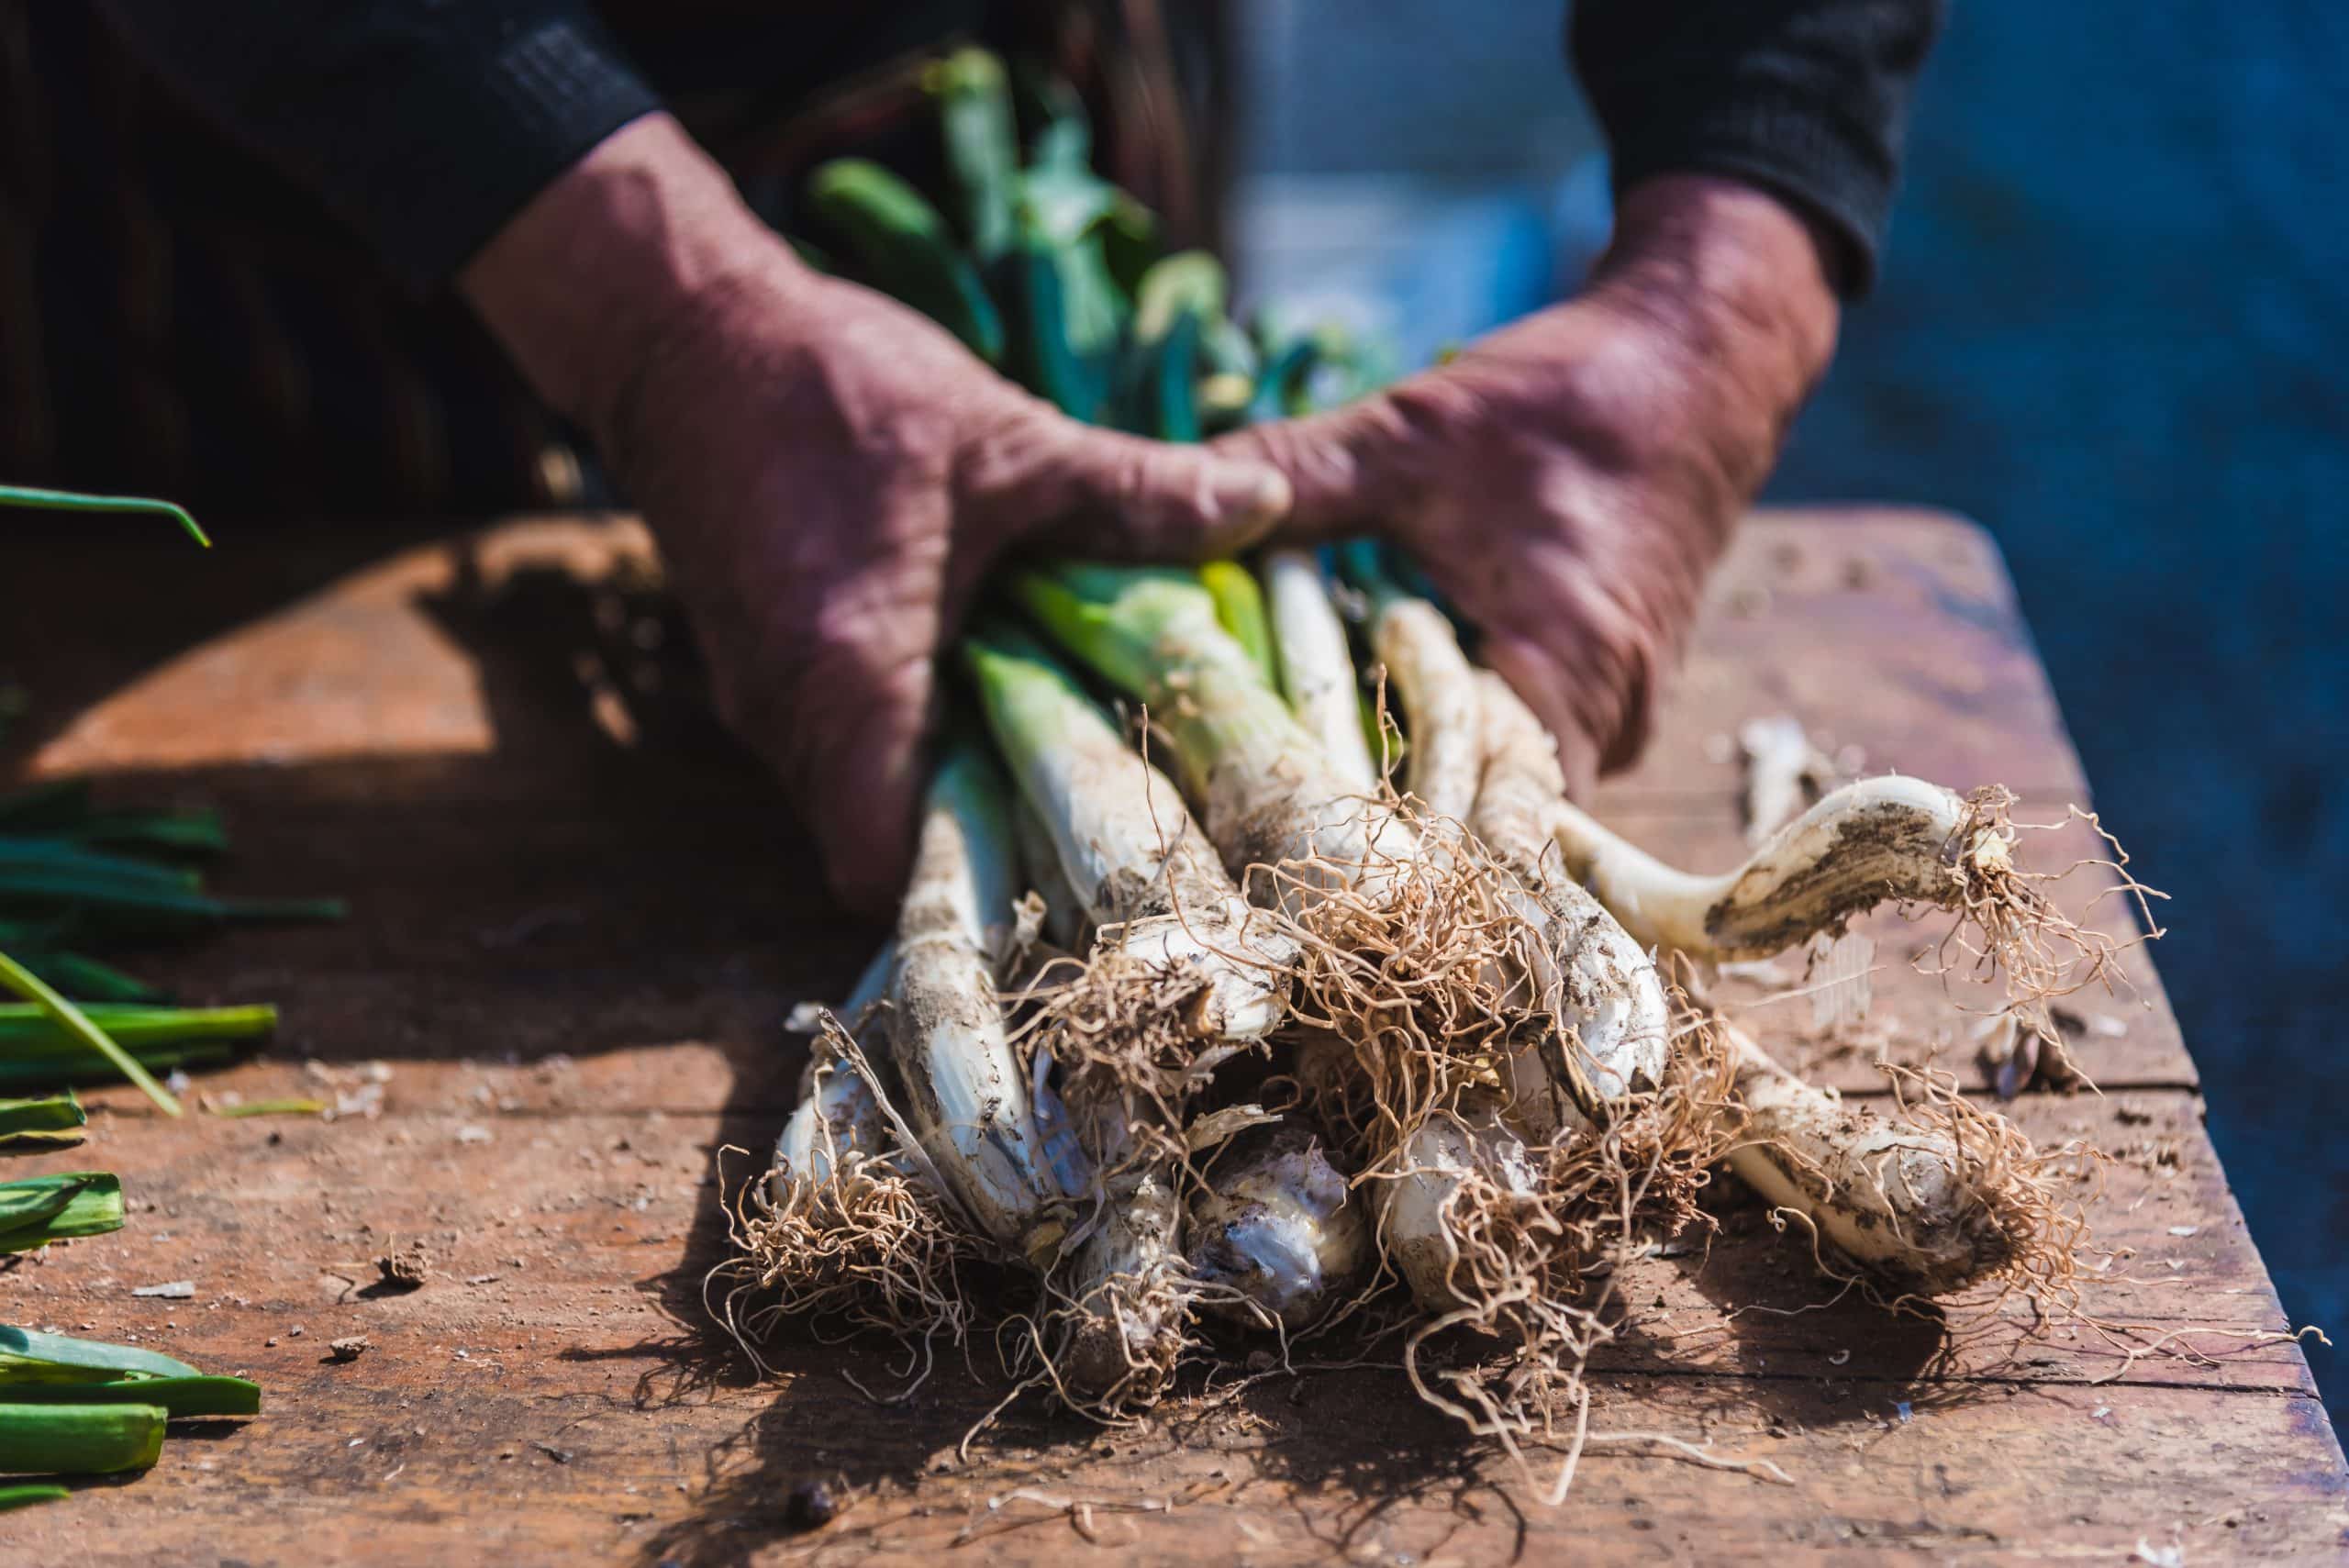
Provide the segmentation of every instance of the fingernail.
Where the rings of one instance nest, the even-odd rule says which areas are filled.
[[[1292,502],[1292,493],[1286,478],[1275,470],[1251,465],[1228,469],[1215,481],[1212,493],[1219,520],[1226,524],[1252,526],[1273,522],[1286,513]]]

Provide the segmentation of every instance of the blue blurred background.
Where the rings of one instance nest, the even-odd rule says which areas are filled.
[[[1897,500],[1948,506],[1987,524],[2003,546],[2102,810],[2150,882],[2175,895],[2158,961],[2204,1078],[2210,1129],[2291,1318],[2349,1330],[2349,1143],[2332,1118],[2349,1100],[2349,1064],[2335,1043],[2349,1007],[2340,897],[2349,891],[2343,694],[2349,672],[2349,170],[2338,96],[2349,75],[2349,8],[2329,0],[2052,6],[2031,0],[1965,0],[1926,74],[1882,285],[1847,321],[1839,362],[1799,427],[1767,498]],[[1395,335],[1411,362],[1569,288],[1606,235],[1605,174],[1563,61],[1557,8],[1523,0],[1464,0],[1373,29],[1339,0],[1264,0],[1241,8],[1244,130],[1233,233],[1251,292],[1326,308]],[[2349,1351],[2310,1351],[2335,1416],[2349,1415]]]

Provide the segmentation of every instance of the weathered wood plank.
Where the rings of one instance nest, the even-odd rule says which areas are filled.
[[[1854,508],[1760,515],[1743,528],[1709,584],[1706,606],[1664,704],[1652,744],[1635,769],[1603,784],[1595,803],[1599,813],[1684,796],[1732,799],[1740,783],[1735,734],[1747,720],[1781,714],[1795,717],[1829,751],[1857,745],[1867,770],[1908,772],[1963,790],[1995,782],[2027,795],[2087,804],[2087,790],[1994,543],[1976,526],[1941,513]]]
[[[286,1029],[263,1058],[201,1080],[204,1095],[322,1092],[299,1063],[387,1063],[380,1118],[162,1122],[125,1090],[99,1090],[91,1158],[123,1171],[138,1205],[132,1230],[0,1267],[0,1318],[153,1344],[265,1382],[270,1413],[229,1439],[178,1442],[134,1485],[9,1520],[30,1556],[104,1562],[596,1556],[676,1562],[911,1560],[952,1548],[976,1561],[1057,1559],[1099,1543],[1133,1561],[1743,1560],[1771,1552],[1989,1562],[2183,1547],[2188,1560],[2328,1557],[2349,1542],[2342,1460],[2295,1348],[2196,1332],[2200,1355],[2134,1360],[2093,1332],[2030,1340],[2018,1305],[1947,1326],[1838,1299],[1726,1184],[1712,1249],[1637,1258],[1616,1279],[1648,1327],[1601,1352],[1594,1429],[1659,1431],[1783,1465],[1791,1487],[1622,1450],[1593,1450],[1567,1508],[1535,1508],[1502,1462],[1380,1372],[1283,1378],[1110,1435],[1020,1406],[959,1462],[954,1447],[1001,1391],[949,1358],[910,1400],[870,1404],[842,1376],[895,1388],[886,1347],[782,1341],[779,1384],[754,1385],[701,1314],[697,1283],[726,1245],[713,1151],[773,1138],[802,1057],[778,1029],[789,1003],[843,986],[874,939],[824,906],[807,846],[753,764],[716,732],[659,604],[640,591],[640,536],[629,526],[532,523],[452,552],[369,529],[276,539],[229,573],[157,550],[158,572],[126,571],[119,546],[45,545],[57,581],[0,627],[0,666],[44,704],[11,757],[48,771],[96,769],[127,795],[204,798],[230,809],[239,839],[228,886],[352,895],[348,926],[247,931],[139,959],[195,998],[268,995],[286,1006]],[[1976,529],[1920,514],[1765,518],[1732,552],[1648,761],[1601,793],[1601,816],[1674,859],[1720,865],[1737,859],[1735,727],[1787,711],[1823,739],[1955,786],[2003,781],[2044,811],[2086,795],[1995,553]],[[2117,1155],[2094,1214],[2117,1259],[2086,1287],[2089,1311],[2143,1331],[2281,1329],[2275,1298],[2198,1121],[2192,1075],[2148,962],[2131,961],[2154,1006],[2080,1047],[2110,1096],[2027,1097],[2013,1114],[2044,1145],[2086,1136]],[[1887,929],[1880,1006],[1930,1040],[1950,1012]],[[1777,1049],[1852,1089],[1878,1082],[1863,1054],[1812,1051],[1792,1038],[1790,1003],[1754,1015]],[[846,1480],[854,1507],[820,1536],[787,1532],[783,1494],[817,1474]],[[375,1254],[417,1238],[435,1252],[436,1277],[412,1296],[362,1291]],[[376,1348],[353,1364],[327,1364],[322,1341],[361,1331]],[[192,1302],[132,1298],[137,1284],[194,1279]],[[100,583],[117,612],[101,625],[82,612]],[[1082,1520],[1037,1498],[1093,1500]]]
[[[124,1171],[139,1210],[134,1236],[74,1244],[0,1277],[0,1310],[12,1319],[139,1341],[266,1383],[272,1412],[232,1444],[175,1447],[128,1508],[72,1527],[95,1561],[198,1545],[195,1529],[231,1530],[240,1555],[265,1562],[293,1519],[342,1540],[398,1541],[462,1522],[471,1547],[621,1544],[668,1529],[747,1545],[723,1520],[753,1503],[701,1473],[702,1454],[748,1426],[757,1452],[731,1456],[780,1481],[836,1467],[863,1483],[923,1472],[985,1409],[1000,1381],[950,1371],[907,1412],[867,1405],[837,1373],[887,1386],[895,1353],[872,1340],[832,1351],[789,1334],[771,1352],[794,1375],[774,1414],[697,1320],[697,1280],[723,1249],[713,1149],[770,1135],[773,1118],[565,1112],[481,1102],[470,1112],[406,1110],[403,1080],[467,1071],[429,1065],[396,1071],[381,1119],[163,1123],[106,1092],[92,1152]],[[2131,1366],[2094,1333],[2021,1340],[2015,1314],[1948,1331],[1833,1296],[1750,1208],[1733,1208],[1709,1254],[1640,1260],[1619,1283],[1642,1307],[1642,1329],[1600,1357],[1603,1425],[1654,1430],[1777,1461],[1810,1503],[1788,1514],[1776,1488],[1662,1460],[1595,1462],[1565,1514],[1531,1513],[1534,1537],[1579,1539],[1589,1519],[1647,1516],[1677,1531],[1718,1512],[1720,1546],[1819,1543],[1804,1519],[1904,1520],[1939,1549],[1960,1526],[2010,1531],[2033,1516],[2009,1499],[1938,1510],[1911,1494],[1916,1465],[1932,1466],[1954,1500],[2021,1486],[2025,1465],[2058,1463],[2098,1501],[2046,1540],[2112,1546],[2112,1521],[2199,1519],[2217,1508],[2177,1511],[2181,1486],[2221,1494],[2211,1460],[2174,1445],[2199,1400],[2230,1389],[2228,1471],[2257,1507],[2263,1472],[2292,1467],[2313,1401],[2298,1353],[2208,1333],[2188,1336],[2210,1360],[2155,1356]],[[1128,1504],[1180,1492],[1220,1463],[1248,1507],[1218,1501],[1152,1550],[1214,1552],[1364,1511],[1400,1544],[1451,1523],[1449,1495],[1417,1496],[1372,1455],[1407,1449],[1472,1493],[1497,1487],[1503,1471],[1450,1429],[1425,1421],[1395,1376],[1269,1389],[1234,1412],[1182,1414],[1103,1447],[1078,1423],[1028,1417],[975,1447],[976,1463],[870,1507],[890,1546],[937,1543],[1018,1485]],[[2133,1252],[2087,1294],[2090,1311],[2168,1330],[2277,1329],[2275,1304],[2185,1095],[2032,1105],[2021,1113],[2043,1141],[2082,1133],[2120,1149],[2140,1135],[2176,1152],[2115,1166],[2095,1211],[2105,1242]],[[371,1289],[373,1256],[417,1239],[432,1249],[435,1277],[411,1295]],[[324,1342],[359,1332],[376,1348],[348,1367],[325,1363]],[[133,1287],[171,1277],[197,1283],[192,1302],[135,1299]],[[1305,1455],[1324,1478],[1296,1496],[1287,1468]],[[1067,1541],[1020,1531],[1001,1544],[1046,1552]],[[1899,1455],[1898,1466],[1851,1465],[1856,1453]],[[1345,1415],[1317,1434],[1298,1410]],[[534,1441],[570,1454],[557,1469]],[[2175,1463],[2144,1462],[2157,1441]]]

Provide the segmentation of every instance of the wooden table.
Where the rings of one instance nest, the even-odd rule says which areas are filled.
[[[2342,1453],[2293,1344],[2188,1332],[2200,1355],[2134,1359],[2085,1330],[2028,1340],[2020,1315],[1895,1320],[1832,1293],[1744,1206],[1709,1253],[1643,1259],[1623,1277],[1669,1324],[1602,1353],[1595,1425],[1660,1431],[1783,1468],[1786,1486],[1647,1452],[1594,1451],[1566,1507],[1548,1510],[1386,1371],[1319,1373],[1115,1432],[1019,1407],[959,1458],[956,1446],[1000,1386],[950,1362],[904,1403],[869,1402],[904,1366],[885,1346],[783,1342],[761,1383],[702,1316],[698,1282],[727,1250],[718,1151],[767,1147],[787,1109],[801,1051],[779,1029],[791,1001],[839,993],[876,937],[826,906],[807,844],[699,705],[671,626],[626,568],[643,546],[629,526],[536,522],[441,546],[411,530],[219,531],[213,557],[113,527],[12,534],[0,666],[38,701],[7,758],[21,768],[100,772],[122,798],[217,801],[233,818],[232,890],[347,893],[356,914],[342,927],[244,931],[145,962],[193,999],[275,998],[287,1022],[264,1058],[202,1080],[196,1096],[373,1093],[380,1116],[164,1122],[127,1091],[99,1091],[87,1159],[125,1173],[132,1227],[0,1271],[0,1318],[154,1345],[266,1385],[266,1414],[240,1429],[189,1432],[149,1475],[0,1521],[11,1562],[852,1562],[872,1558],[1263,1562],[1746,1561],[1770,1556],[2199,1562],[2333,1557],[2349,1539]],[[1602,793],[1601,814],[1677,860],[1719,866],[1739,854],[1737,726],[1787,712],[1832,745],[1958,786],[2002,780],[2044,821],[2087,794],[1990,542],[1947,517],[1868,510],[1765,517],[1726,566],[1650,758]],[[2088,1292],[2090,1309],[2153,1334],[2285,1327],[2201,1126],[2195,1072],[2143,952],[2128,961],[2139,996],[2089,1001],[2076,1052],[2103,1095],[2027,1095],[2013,1114],[2043,1141],[2086,1136],[2114,1155],[2094,1209],[2099,1238],[2125,1253]],[[1877,1016],[1975,1082],[1966,1019],[1904,964],[1917,934],[1882,922]],[[1799,1002],[1753,1014],[1770,1038],[1856,1095],[1882,1092],[1866,1054],[1806,1046]],[[852,1505],[823,1531],[793,1533],[785,1495],[808,1477],[831,1478]],[[436,1272],[410,1295],[370,1288],[375,1255],[420,1239]],[[134,1286],[184,1278],[194,1300],[134,1299]],[[373,1351],[333,1365],[326,1341],[358,1333]],[[2056,859],[2091,841],[2076,826],[2044,847]],[[2096,917],[2125,934],[2130,910],[2108,898]]]

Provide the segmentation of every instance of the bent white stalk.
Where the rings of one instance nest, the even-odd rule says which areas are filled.
[[[1477,670],[1470,677],[1486,762],[1469,820],[1474,830],[1531,891],[1520,912],[1540,932],[1526,974],[1539,1006],[1557,1020],[1549,1036],[1509,1059],[1510,1115],[1537,1140],[1558,1128],[1586,1125],[1572,1093],[1569,1060],[1603,1101],[1661,1084],[1671,1050],[1670,1008],[1653,958],[1586,891],[1564,875],[1541,832],[1547,805],[1563,799],[1564,781],[1553,741],[1539,720],[1497,674]]]
[[[1743,865],[1715,876],[1698,875],[1671,867],[1629,843],[1562,798],[1553,803],[1546,826],[1568,874],[1586,884],[1601,903],[1642,942],[1708,962],[1760,960],[1798,946],[1815,934],[1838,930],[1848,917],[1891,900],[1957,907],[1983,880],[2002,881],[2013,870],[2009,843],[1963,795],[1917,778],[1887,774],[1837,788],[1771,837]]]
[[[1188,1258],[1191,1275],[1211,1293],[1206,1297],[1220,1314],[1244,1323],[1277,1324],[1289,1330],[1308,1326],[1332,1306],[1366,1261],[1369,1236],[1363,1207],[1322,1140],[1307,1128],[1285,1123],[1243,1131],[1217,1159],[1188,1203]]]
[[[1357,795],[1369,795],[1377,788],[1378,772],[1362,728],[1360,686],[1348,646],[1347,630],[1330,597],[1320,566],[1311,553],[1298,550],[1273,550],[1264,558],[1263,574],[1283,693],[1300,724],[1319,743],[1332,775]]]
[[[899,1115],[956,1201],[978,1229],[1000,1245],[1034,1262],[1048,1255],[1063,1229],[1052,1212],[1062,1194],[1045,1167],[1028,1084],[1008,1044],[995,970],[1013,917],[1015,866],[1005,791],[991,762],[977,746],[960,741],[947,749],[926,795],[912,878],[901,907],[887,1008],[880,1022],[895,1082],[889,1088]]]
[[[2032,1245],[2031,1205],[2000,1185],[1986,1163],[1948,1133],[1898,1123],[1807,1084],[1772,1060],[1746,1034],[1731,1026],[1724,1029],[1735,1053],[1735,1091],[1748,1118],[1740,1141],[1727,1157],[1731,1169],[1774,1207],[1802,1216],[1817,1238],[1870,1273],[1903,1291],[1932,1296],[1954,1292],[2012,1262]]]

